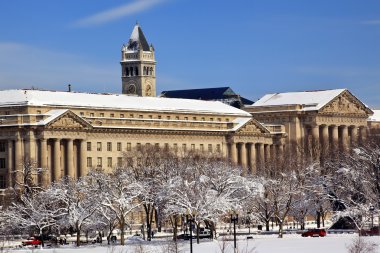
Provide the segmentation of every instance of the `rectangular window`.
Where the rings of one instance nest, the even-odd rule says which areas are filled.
[[[191,150],[194,151],[195,151],[195,144],[191,144]]]
[[[41,114],[41,111],[39,110],[37,110],[37,114]]]
[[[166,151],[169,150],[169,145],[170,144],[166,143],[164,144],[164,148]]]
[[[92,163],[92,157],[87,157],[87,167],[92,167],[93,166]]]
[[[205,121],[205,117],[202,117],[201,120],[204,121]]]
[[[227,119],[224,121],[229,122],[229,118],[225,118]]]
[[[208,152],[212,152],[213,148],[212,150],[212,144],[208,144]]]
[[[80,116],[84,116],[84,112],[80,112]]]
[[[130,114],[129,116],[130,118],[134,118],[134,114]]]
[[[203,152],[204,150],[204,145],[202,144],[200,144],[200,151]]]
[[[0,142],[0,152],[5,152],[6,148],[6,143],[4,142]]]
[[[2,169],[6,168],[6,162],[5,158],[0,158],[0,169]]]
[[[128,157],[126,161],[128,167],[129,165],[129,167],[133,166],[133,159],[130,157]]]
[[[117,151],[122,151],[122,144],[123,143],[119,142],[117,144]]]
[[[97,160],[97,167],[102,167],[102,157],[98,157]]]
[[[94,113],[90,113],[90,117],[94,117]]]
[[[170,116],[167,116],[167,120],[170,120]]]
[[[127,143],[127,151],[131,151],[131,143]]]
[[[5,189],[6,187],[6,185],[5,176],[1,175],[0,176],[0,189]]]
[[[120,114],[120,118],[124,118],[124,114]]]
[[[182,144],[182,150],[186,152],[187,146],[186,148],[186,144]]]
[[[112,143],[111,142],[107,142],[107,151],[112,151]]]
[[[220,122],[223,120],[220,118],[216,119]]]
[[[92,150],[91,146],[91,142],[87,142],[87,151],[91,151]]]
[[[122,157],[118,157],[117,160],[117,166],[120,167],[122,166]]]
[[[173,148],[176,152],[178,150],[178,146],[177,143],[175,143],[173,144]]]
[[[108,157],[107,160],[107,167],[110,167],[108,168],[112,167],[112,157]]]
[[[210,117],[210,121],[213,121],[215,119],[211,118]]]
[[[114,113],[111,113],[110,116],[112,119],[114,117]]]
[[[196,121],[198,119],[195,117],[193,117],[193,120]]]
[[[6,111],[5,114],[6,115],[10,115],[10,111]]]
[[[137,151],[141,151],[141,143],[137,143],[136,146]]]
[[[155,149],[157,152],[160,148],[159,143],[155,143]]]
[[[179,120],[179,116],[176,116],[175,119],[178,120]]]
[[[101,142],[97,142],[97,151],[102,151],[102,143]]]
[[[100,113],[100,117],[104,117],[104,113]]]
[[[188,117],[185,117],[184,120],[188,120]]]
[[[216,149],[216,150],[219,154],[221,152],[221,148],[220,144],[217,144]]]
[[[151,115],[148,116],[150,120],[151,119],[154,117]]]
[[[157,118],[160,119],[161,119],[161,115],[158,115]]]
[[[143,115],[138,115],[140,116],[138,117],[142,119],[143,117]]]

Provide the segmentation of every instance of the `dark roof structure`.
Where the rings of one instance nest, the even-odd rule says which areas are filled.
[[[137,23],[134,28],[132,32],[129,40],[127,45],[127,49],[131,51],[137,51],[140,49],[142,49],[144,51],[150,51],[150,47],[144,34],[139,24]]]
[[[176,98],[190,99],[209,100],[221,101],[237,108],[241,108],[245,105],[252,105],[254,102],[242,97],[234,92],[230,87],[218,87],[214,88],[192,89],[182,90],[178,90],[162,91],[161,97]]]

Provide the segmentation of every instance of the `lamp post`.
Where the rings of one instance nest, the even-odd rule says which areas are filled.
[[[195,220],[193,215],[195,215],[195,212],[192,212],[192,214],[190,214],[189,208],[186,212],[186,223],[189,224],[190,234],[190,253],[193,253],[192,236],[192,226]]]
[[[236,224],[238,221],[238,214],[235,210],[231,210],[233,211],[230,211],[231,222],[233,222],[234,232],[234,250],[236,253],[236,247],[237,249],[236,242]]]
[[[373,205],[371,205],[369,209],[369,210],[371,214],[371,229],[373,229],[374,225],[374,211],[375,209]]]

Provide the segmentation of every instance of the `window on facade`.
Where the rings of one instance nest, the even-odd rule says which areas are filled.
[[[151,115],[148,116],[150,120],[151,119],[154,117]]]
[[[218,118],[217,121],[221,122],[223,120],[220,118]]]
[[[143,118],[143,115],[139,115],[139,118]]]
[[[177,143],[175,143],[173,144],[173,148],[176,152],[178,150],[178,146]]]
[[[87,157],[87,167],[92,167],[92,157]]]
[[[98,157],[97,160],[97,167],[102,167],[102,157]]]
[[[117,145],[117,151],[122,151],[122,146],[121,142],[118,142]]]
[[[100,113],[100,117],[104,117],[104,113]]]
[[[102,143],[101,142],[97,142],[97,151],[102,151]]]
[[[6,187],[6,182],[5,177],[6,176],[0,175],[0,189],[5,189]]]
[[[182,149],[185,153],[187,148],[186,144],[182,144]]]
[[[203,152],[204,150],[204,145],[202,144],[200,144],[200,151]]]
[[[94,113],[90,113],[90,117],[94,117]]]
[[[184,117],[184,120],[188,120],[188,117]]]
[[[129,117],[132,118],[134,117],[134,114],[130,114]]]
[[[117,160],[117,166],[120,167],[122,166],[122,157],[118,157]]]
[[[10,111],[6,111],[5,114],[6,115],[10,115]]]
[[[167,143],[164,144],[164,149],[167,150],[169,150],[169,144]]]
[[[195,151],[195,144],[191,144],[191,150],[194,151]]]
[[[129,68],[125,68],[125,75],[128,76],[129,76]]]
[[[107,142],[107,151],[112,151],[112,142]]]
[[[127,143],[127,151],[131,151],[131,143]]]
[[[198,119],[195,117],[193,117],[193,120],[196,121]]]
[[[212,152],[212,144],[208,144],[208,152]]]
[[[124,118],[124,114],[120,114],[120,118]]]
[[[111,117],[113,118],[114,117],[114,113],[111,113],[110,116]]]
[[[179,116],[176,116],[175,119],[178,120],[179,120]]]
[[[225,118],[227,119],[224,121],[229,122],[229,118]]]
[[[217,144],[216,146],[216,150],[219,154],[221,152],[221,148],[220,144]]]
[[[5,158],[0,158],[0,169],[2,169],[6,168],[6,162]]]
[[[159,148],[159,143],[155,143],[155,150],[158,151],[160,147]]]
[[[158,115],[157,118],[160,119],[161,119],[161,115]]]
[[[172,118],[169,116],[167,116],[167,120],[170,120]]]
[[[139,74],[138,67],[135,67],[135,75],[138,76]]]
[[[205,118],[203,117],[200,119],[203,121],[205,121]]]
[[[112,157],[108,157],[107,160],[107,167],[112,167]]]
[[[80,112],[80,116],[84,116],[84,112]]]
[[[215,119],[211,118],[210,117],[210,121],[213,121]]]
[[[141,151],[141,143],[137,143],[136,146],[137,151]]]
[[[37,114],[41,114],[41,110],[37,110]]]
[[[4,142],[0,142],[0,152],[5,152],[6,148],[6,143]]]

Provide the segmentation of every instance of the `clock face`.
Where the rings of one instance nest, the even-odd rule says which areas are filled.
[[[136,92],[136,86],[133,84],[129,84],[128,89],[127,87],[127,92],[130,94],[135,94]]]

